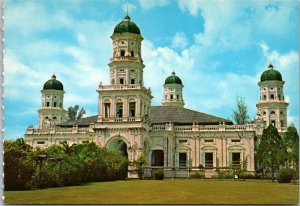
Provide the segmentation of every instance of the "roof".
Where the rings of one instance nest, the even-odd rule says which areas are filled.
[[[207,114],[178,106],[151,106],[150,108],[151,116],[151,120],[152,124],[163,124],[171,122],[178,125],[188,125],[196,123],[203,125],[217,125],[221,122],[225,122],[227,124],[233,124],[231,121],[223,118]],[[98,114],[93,116],[86,117],[76,121],[62,122],[64,123],[57,124],[57,126],[62,127],[72,127],[73,125],[77,125],[80,127],[88,126],[92,123],[96,123]]]
[[[79,127],[82,126],[88,126],[92,123],[95,123],[97,120],[98,115],[93,115],[95,116],[91,116],[83,118],[79,120],[71,121],[63,122],[59,124],[57,124],[57,126],[66,127],[72,126],[74,125],[78,125]]]
[[[116,26],[114,29],[114,34],[119,33],[125,33],[127,32],[137,34],[141,35],[140,30],[136,24],[129,19],[131,18],[127,15],[128,16],[125,16],[124,20],[118,24]]]
[[[220,123],[218,122],[224,122],[227,124],[233,124],[231,121],[223,118],[207,114],[178,106],[151,106],[150,110],[151,112],[151,118],[152,124],[163,124],[171,122],[175,124],[193,124],[193,122],[200,124],[207,125],[215,125]]]
[[[266,81],[274,81],[272,80],[282,81],[282,76],[280,72],[276,70],[273,69],[273,65],[271,63],[268,67],[268,70],[264,71],[261,76],[261,82]]]
[[[63,92],[63,85],[60,81],[56,80],[56,76],[54,75],[52,75],[52,78],[45,82],[44,87],[43,85],[43,90],[51,90],[49,89],[58,90],[62,90]]]
[[[176,77],[175,72],[172,72],[172,75],[166,78],[165,82],[165,86],[167,84],[181,84],[182,86],[182,81],[181,80],[177,75]]]

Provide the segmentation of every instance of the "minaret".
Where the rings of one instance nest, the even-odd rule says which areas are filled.
[[[172,76],[167,77],[165,81],[164,88],[164,95],[162,105],[165,106],[178,106],[182,107],[184,106],[184,102],[182,92],[183,85],[181,79],[177,76],[176,75],[174,71],[173,71],[171,75]]]
[[[43,87],[43,90],[41,90],[42,96],[42,103],[41,107],[38,111],[38,127],[41,129],[50,127],[62,122],[65,121],[65,114],[66,112],[63,107],[63,99],[64,95],[63,84],[59,81],[57,80],[55,75],[53,75],[52,78],[47,81],[46,82]]]
[[[102,122],[127,121],[140,121],[148,117],[151,98],[152,98],[150,89],[145,89],[143,81],[143,70],[145,66],[143,63],[141,52],[141,43],[143,39],[140,30],[127,14],[124,19],[124,20],[117,24],[111,37],[113,50],[109,65],[110,75],[110,85],[99,85],[99,110],[98,121]]]
[[[273,68],[273,65],[270,63],[267,70],[262,73],[259,84],[260,88],[260,100],[257,104],[258,112],[258,116],[266,122],[266,128],[269,124],[273,124],[279,131],[284,127],[287,127],[287,110],[288,104],[285,100],[283,90],[283,86],[285,82],[282,79],[281,73]]]

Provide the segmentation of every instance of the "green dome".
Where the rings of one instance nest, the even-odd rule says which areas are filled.
[[[130,17],[127,15],[122,22],[121,22],[117,25],[116,26],[114,29],[114,34],[119,33],[119,34],[128,32],[131,33],[137,34],[141,35],[140,30],[138,27],[134,22],[130,21]]]
[[[272,81],[276,80],[278,81],[282,81],[282,77],[280,72],[276,70],[273,69],[273,65],[271,63],[268,67],[269,69],[263,72],[261,76],[261,82],[266,81]]]
[[[63,92],[63,85],[60,81],[56,80],[56,76],[54,74],[51,79],[46,82],[43,87],[43,90],[51,90],[49,89],[56,90],[62,90]]]
[[[181,84],[182,86],[182,81],[181,80],[177,75],[176,77],[175,72],[172,72],[172,75],[166,78],[165,82],[165,86],[167,84]]]

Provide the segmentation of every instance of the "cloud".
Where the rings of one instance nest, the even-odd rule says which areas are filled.
[[[180,32],[177,32],[173,38],[172,39],[172,46],[170,47],[175,48],[184,49],[188,45],[188,41],[184,33]]]
[[[128,14],[129,14],[133,13],[136,9],[136,5],[129,3],[125,4],[122,6],[123,11],[126,13],[128,10]]]
[[[143,8],[141,9],[145,9],[145,10],[153,8],[158,6],[162,7],[160,6],[165,6],[169,4],[170,2],[170,0],[139,0],[140,6]]]

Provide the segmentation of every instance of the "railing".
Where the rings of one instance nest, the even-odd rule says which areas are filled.
[[[119,56],[121,57],[116,57],[110,58],[110,61],[125,61],[123,60],[132,61],[138,61],[139,63],[140,59],[136,57],[126,56]]]
[[[80,128],[76,127],[70,128],[57,128],[53,127],[55,128],[42,129],[38,129],[28,128],[26,134],[29,135],[35,135],[52,134],[70,134],[83,133],[87,133],[91,131],[91,132],[93,131],[92,128]]]
[[[169,124],[165,124],[167,125],[153,125],[152,128],[154,130],[173,130],[180,132],[202,131],[255,131],[255,126],[251,124],[247,125],[199,125],[181,126],[173,126]]]
[[[131,85],[126,84],[122,85],[118,84],[119,85],[101,85],[100,83],[99,88],[101,90],[131,90],[142,89],[149,94],[151,93],[151,90],[146,88],[143,86],[139,84]]]

